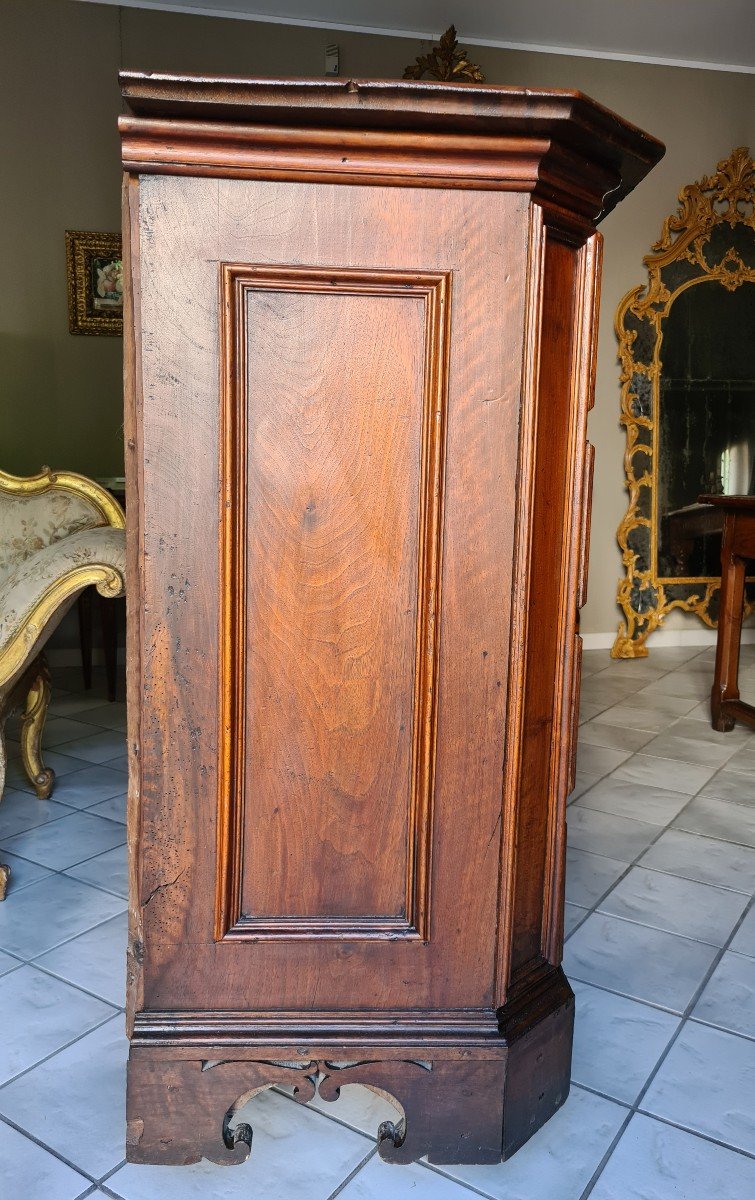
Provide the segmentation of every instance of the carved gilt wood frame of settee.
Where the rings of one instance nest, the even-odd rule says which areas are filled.
[[[96,482],[78,474],[44,469],[34,477],[19,477],[0,471],[0,724],[0,799],[5,779],[4,725],[13,711],[24,714],[20,737],[22,764],[38,797],[49,797],[54,781],[54,773],[44,767],[41,756],[41,737],[50,696],[49,677],[43,649],[51,633],[82,591],[92,585],[105,597],[115,598],[124,592],[124,513],[114,497]],[[10,870],[0,864],[0,901],[4,896]]]

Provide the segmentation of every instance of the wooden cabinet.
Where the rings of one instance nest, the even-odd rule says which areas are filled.
[[[513,1153],[568,1096],[573,997],[561,970],[565,805],[572,778],[590,467],[584,432],[592,387],[600,242],[594,224],[643,177],[663,151],[658,143],[580,95],[419,83],[184,79],[123,75],[124,226],[130,275],[126,368],[130,541],[129,690],[131,901],[129,972],[129,1160],[139,1162],[242,1161],[251,1136],[233,1117],[241,1099],[276,1082],[295,1085],[297,1099],[336,1099],[340,1085],[360,1082],[396,1098],[396,1123],[380,1127],[380,1154],[393,1161],[494,1162]]]

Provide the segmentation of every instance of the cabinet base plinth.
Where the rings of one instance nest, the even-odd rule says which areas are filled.
[[[387,1097],[397,1108],[395,1120],[384,1122],[376,1131],[379,1153],[385,1161],[407,1164],[426,1156],[434,1164],[481,1164],[498,1162],[514,1153],[560,1106],[568,1096],[573,999],[564,980],[564,990],[529,1020],[523,1011],[513,1017],[510,1030],[486,1044],[443,1048],[415,1042],[401,1046],[313,1045],[311,1056],[305,1054],[301,1041],[287,1048],[220,1044],[132,1045],[129,1063],[127,1160],[136,1163],[187,1165],[205,1159],[228,1166],[245,1161],[253,1147],[253,1129],[238,1112],[253,1095],[275,1085],[293,1089],[293,1098],[304,1105],[318,1095],[324,1101],[336,1101],[344,1085],[361,1084]]]
[[[574,1018],[574,995],[560,967],[547,976],[536,994],[529,993],[499,1012],[499,1027],[507,1045],[502,1151],[503,1159],[510,1158],[569,1098]]]
[[[337,1101],[342,1086],[360,1083],[385,1095],[397,1106],[396,1120],[384,1122],[376,1132],[380,1156],[387,1161],[408,1164],[426,1155],[434,1163],[490,1163],[500,1161],[505,1059],[430,1061],[363,1061],[338,1068],[322,1059],[302,1066],[250,1060],[228,1061],[146,1059],[141,1056],[130,1059],[129,1074],[127,1160],[138,1163],[190,1164],[205,1158],[221,1165],[243,1163],[252,1148],[253,1130],[248,1124],[236,1122],[234,1114],[253,1094],[275,1085],[293,1086],[296,1101],[306,1103],[318,1094],[322,1100]]]

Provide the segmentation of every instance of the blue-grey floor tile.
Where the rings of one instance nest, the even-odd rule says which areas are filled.
[[[581,699],[579,709],[579,721],[580,725],[595,718],[604,711],[604,705],[597,703],[588,703]]]
[[[122,844],[115,848],[70,868],[65,875],[92,885],[125,899],[128,895],[128,873],[126,845]]]
[[[755,773],[755,749],[749,744],[737,750],[735,754],[727,761],[726,768],[728,772],[736,772],[741,773],[751,779]]]
[[[730,947],[731,950],[755,958],[755,906],[747,914],[732,940]]]
[[[638,865],[705,883],[728,888],[751,895],[755,887],[755,850],[675,829],[668,829],[643,856]]]
[[[581,921],[585,919],[589,912],[588,909],[567,902],[564,907],[564,936],[567,937],[571,934]]]
[[[566,899],[571,903],[584,907],[591,908],[612,886],[627,869],[627,863],[579,850],[571,846],[567,846],[566,865]]]
[[[712,797],[695,797],[674,821],[674,827],[691,832],[737,844],[755,848],[755,808],[732,803]]]
[[[565,943],[564,968],[568,977],[592,984],[681,1013],[690,1002],[705,976],[717,952],[712,946],[599,913],[593,913]]]
[[[21,958],[33,958],[113,917],[126,908],[125,900],[60,874],[51,874],[38,882],[31,884],[16,894],[9,890],[7,898],[0,906],[0,947]]]
[[[713,776],[718,768],[715,764],[706,766],[650,756],[644,753],[634,755],[619,767],[613,774],[614,778],[642,785],[647,784],[668,790],[694,795]]]
[[[309,1103],[309,1107],[375,1140],[380,1126],[386,1120],[395,1123],[401,1118],[402,1113],[398,1104],[364,1086],[348,1084],[342,1086],[337,1101],[325,1100],[318,1093]],[[292,1097],[293,1086],[283,1085],[277,1089]]]
[[[124,793],[110,798],[94,805],[86,811],[93,814],[125,825],[127,817],[127,795]]]
[[[722,957],[692,1012],[693,1017],[736,1033],[755,1038],[755,959],[727,951]]]
[[[677,736],[677,726],[673,726],[646,744],[643,750],[644,755],[698,765],[722,767],[735,751],[737,747],[731,743],[717,744],[701,738]]]
[[[123,824],[86,812],[75,811],[57,821],[44,824],[16,835],[4,843],[10,851],[57,871],[66,869],[122,844],[125,840],[125,830]]]
[[[694,705],[694,700],[675,700],[668,698],[659,698],[651,703],[649,699],[641,705],[633,702],[630,696],[610,708],[603,710],[599,715],[600,720],[618,726],[643,730],[653,736],[671,725],[682,715],[688,712]]]
[[[698,794],[698,798],[714,797],[732,803],[748,806],[755,806],[755,777],[724,768],[716,773]]]
[[[755,743],[755,736],[750,728],[741,724],[736,725],[733,729],[725,733],[714,730],[711,726],[709,705],[706,701],[702,706],[705,710],[706,718],[702,728],[699,720],[693,718],[692,712],[676,721],[669,731],[670,735],[691,738],[696,741],[725,747],[733,752],[746,746],[753,747]]]
[[[374,1149],[374,1140],[327,1119],[319,1113],[274,1092],[267,1091],[257,1096],[241,1112],[253,1129],[253,1147],[248,1160],[242,1165],[230,1167],[203,1161],[196,1165],[175,1167],[126,1164],[107,1179],[106,1187],[124,1200],[219,1200],[249,1200],[253,1197],[293,1200],[305,1197],[309,1200],[325,1200]]]
[[[11,868],[11,876],[8,888],[7,895],[16,894],[25,887],[42,879],[52,873],[49,869],[13,854],[6,847],[0,847],[0,861]]]
[[[691,700],[698,704],[710,695],[711,678],[707,672],[693,672],[680,668],[665,676],[650,683],[633,694],[634,699],[639,706],[647,699],[653,702],[665,697]]]
[[[401,1168],[384,1162],[374,1154],[338,1195],[340,1200],[426,1200],[472,1200],[473,1194],[463,1185],[420,1163]]]
[[[126,774],[107,765],[86,765],[80,770],[65,777],[57,782],[54,795],[56,800],[77,809],[87,809],[110,798],[121,794],[127,789],[128,781]]]
[[[21,965],[22,960],[19,959],[9,954],[4,951],[0,950],[0,976],[2,976]]]
[[[755,1161],[731,1150],[638,1113],[633,1117],[591,1193],[590,1200],[742,1200],[755,1194]]]
[[[48,711],[51,717],[64,716],[77,716],[102,705],[102,697],[94,696],[89,693],[66,692],[54,685],[51,700]]]
[[[604,708],[615,704],[628,695],[636,691],[631,681],[619,678],[612,672],[586,677],[582,686],[582,698],[589,704],[601,704]]]
[[[491,1166],[452,1166],[439,1168],[444,1173],[497,1200],[578,1200],[627,1116],[628,1109],[573,1085],[569,1097],[564,1106],[507,1162]]]
[[[2,1166],[3,1195],[9,1198],[24,1197],[28,1200],[75,1200],[91,1187],[90,1181],[31,1140],[0,1120],[0,1162]]]
[[[736,1035],[693,1022],[686,1022],[654,1079],[640,1106],[643,1110],[755,1155],[755,1042]]]
[[[575,779],[575,785],[569,797],[570,802],[577,799],[592,788],[599,780],[598,776],[577,772]]]
[[[598,905],[600,911],[721,947],[725,944],[748,903],[748,898],[741,894],[641,867],[634,867]]]
[[[567,819],[567,840],[570,845],[578,849],[628,863],[644,852],[659,835],[658,826],[575,805],[569,808]]]
[[[64,716],[54,716],[45,723],[43,741],[45,749],[56,748],[59,753],[66,753],[66,744],[78,738],[89,736],[99,731],[96,727],[84,719]]]
[[[97,996],[121,1008],[125,1006],[126,968],[127,915],[123,912],[112,919],[104,922],[35,959],[34,964]]]
[[[0,802],[0,841],[6,843],[8,839],[20,833],[70,814],[74,810],[69,806],[50,800],[41,800],[29,793],[6,787]]]
[[[119,730],[125,735],[127,720],[126,703],[116,701],[101,704],[89,711],[80,719],[105,729]]]
[[[103,763],[123,753],[124,749],[124,735],[121,731],[98,729],[84,737],[78,738],[66,743],[65,748],[66,753],[84,762],[97,763]],[[84,765],[80,761],[79,766]]]
[[[677,1017],[633,1000],[575,981],[573,987],[576,999],[575,1031],[572,1066],[572,1080],[600,1092],[631,1105],[637,1098],[680,1023]]]
[[[54,771],[57,779],[62,779],[66,775],[82,769],[86,763],[75,757],[54,751],[50,751],[43,754],[44,765]],[[23,768],[20,759],[9,755],[9,759],[6,777],[6,782],[9,787],[23,791],[34,796],[34,788]],[[67,744],[66,750],[70,749]]]
[[[113,1007],[29,965],[0,977],[0,1011],[3,1015],[3,1033],[0,1039],[0,1086],[114,1014]]]
[[[0,1089],[0,1112],[19,1127],[95,1178],[100,1178],[125,1160],[126,1110],[126,1063],[128,1048],[124,1016],[120,1014]]]
[[[581,772],[600,777],[609,773],[630,757],[631,752],[627,750],[619,750],[606,747],[579,743],[577,755],[577,769]]]
[[[579,734],[580,745],[592,745],[635,752],[652,739],[654,735],[646,730],[639,730],[626,726],[617,726],[606,723],[599,718],[595,718],[581,726]]]
[[[598,810],[618,816],[665,827],[689,802],[690,796],[682,793],[669,791],[649,785],[638,785],[608,776],[597,783],[586,795],[579,798],[579,806]]]

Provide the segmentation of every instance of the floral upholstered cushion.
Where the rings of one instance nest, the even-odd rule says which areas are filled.
[[[84,497],[61,489],[53,489],[36,495],[22,495],[0,492],[0,585],[18,564],[44,548],[75,532],[104,525],[105,519],[97,507]]]
[[[116,569],[122,576],[125,571],[125,531],[106,526],[85,529],[54,540],[23,560],[0,580],[0,650],[21,627],[38,601],[53,583],[78,567],[99,564]]]

